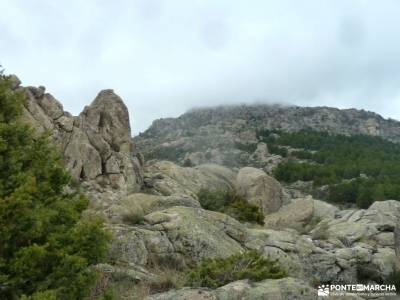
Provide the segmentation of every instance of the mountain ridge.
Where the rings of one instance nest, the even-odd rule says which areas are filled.
[[[352,108],[344,109],[340,109],[335,107],[323,106],[312,106],[314,107],[276,104],[242,104],[240,105],[221,105],[209,107],[201,107],[193,108],[178,117],[161,118],[153,121],[153,123],[143,134],[155,127],[162,125],[167,125],[172,122],[177,123],[186,121],[189,117],[193,119],[190,121],[198,121],[199,118],[203,118],[202,121],[207,121],[206,116],[211,117],[210,122],[220,118],[234,118],[253,117],[257,119],[264,117],[270,117],[272,125],[275,125],[279,122],[273,116],[273,114],[282,113],[285,115],[303,117],[310,118],[308,117],[321,115],[321,125],[323,125],[324,117],[337,117],[336,121],[347,121],[351,117],[355,117],[360,119],[373,120],[378,124],[366,124],[369,127],[359,128],[361,134],[368,134],[381,136],[390,140],[396,141],[400,141],[400,121],[394,119],[382,117],[380,114],[368,110]],[[377,125],[377,129],[381,129],[383,132],[374,131],[372,125]],[[398,129],[399,132],[392,132],[393,128]],[[357,130],[357,127],[353,126],[349,129]],[[321,132],[325,128],[320,128]]]
[[[226,164],[223,162],[244,160],[243,164],[237,166],[243,166],[249,163],[249,155],[237,148],[238,144],[248,145],[258,143],[257,131],[262,130],[278,129],[284,131],[298,131],[302,129],[309,129],[317,131],[324,131],[335,134],[352,135],[358,134],[376,136],[396,143],[400,143],[400,122],[392,119],[386,119],[378,114],[369,111],[353,109],[341,109],[329,107],[309,107],[270,105],[241,105],[237,106],[223,106],[208,108],[200,108],[189,111],[176,118],[168,118],[155,120],[148,130],[133,138],[140,152],[148,159],[158,158],[171,160],[182,164],[186,163],[196,165],[208,163]]]

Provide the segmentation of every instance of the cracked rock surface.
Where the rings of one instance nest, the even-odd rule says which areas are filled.
[[[44,87],[21,87],[16,80],[14,88],[26,94],[27,98],[24,109],[23,119],[40,132],[50,131],[56,144],[60,148],[68,170],[75,179],[94,183],[104,187],[109,187],[129,192],[138,191],[142,185],[143,175],[143,158],[137,151],[131,135],[128,110],[121,98],[110,89],[101,91],[90,105],[85,107],[82,113],[78,116],[74,116],[64,111],[62,104],[50,94],[46,92]]]

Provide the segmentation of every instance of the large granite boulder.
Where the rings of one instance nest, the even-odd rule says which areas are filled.
[[[314,201],[310,196],[305,198],[295,199],[289,204],[281,207],[277,212],[270,214],[265,217],[265,227],[277,229],[292,228],[300,231],[310,222],[314,214]]]
[[[313,202],[313,206],[314,208],[313,213],[313,217],[316,219],[321,219],[319,220],[327,219],[331,219],[335,218],[336,214],[339,210],[337,207],[324,201],[314,199]]]
[[[164,195],[171,195],[175,194],[184,195],[188,195],[193,197],[197,197],[197,193],[203,188],[211,190],[233,190],[236,174],[228,168],[213,164],[202,165],[195,167],[182,167],[170,161],[155,161],[146,166],[146,171],[145,184],[155,192]]]
[[[259,206],[265,214],[268,214],[277,211],[281,207],[283,195],[282,188],[279,182],[264,172],[262,170],[250,167],[246,167],[239,170],[236,180],[236,188],[238,195],[242,197],[250,203]]]

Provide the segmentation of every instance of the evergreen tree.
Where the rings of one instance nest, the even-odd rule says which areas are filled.
[[[70,176],[63,170],[58,152],[52,145],[46,135],[39,135],[28,126],[21,123],[19,119],[23,108],[24,94],[11,90],[11,84],[5,76],[0,73],[0,299],[44,299],[49,300],[56,299],[67,300],[82,299],[87,296],[90,289],[96,281],[96,272],[89,267],[102,260],[106,252],[109,235],[103,228],[101,221],[96,219],[82,218],[82,212],[87,208],[88,200],[78,193],[65,193],[65,187],[70,183]]]
[[[266,142],[271,153],[281,154],[276,150],[287,146],[304,149],[290,152],[289,158],[278,165],[274,172],[275,177],[279,180],[291,183],[298,180],[307,181],[313,181],[313,186],[329,185],[329,201],[354,203],[363,208],[367,208],[375,201],[381,201],[387,199],[393,199],[400,200],[400,153],[400,145],[375,136],[361,135],[347,136],[309,130],[302,130],[295,132],[257,130],[257,135],[260,141]],[[307,159],[305,161],[299,161],[293,158]]]

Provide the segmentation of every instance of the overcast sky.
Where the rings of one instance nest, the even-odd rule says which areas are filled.
[[[42,85],[64,104],[64,109],[76,115],[93,100],[100,89],[112,88],[124,99],[130,111],[133,133],[143,131],[157,118],[178,115],[193,107],[230,103],[278,102],[309,106],[325,105],[343,108],[354,107],[375,111],[386,117],[400,119],[400,0],[316,0],[312,1],[224,0],[97,0],[58,0],[0,0],[0,63],[8,73],[16,73],[25,85]]]

